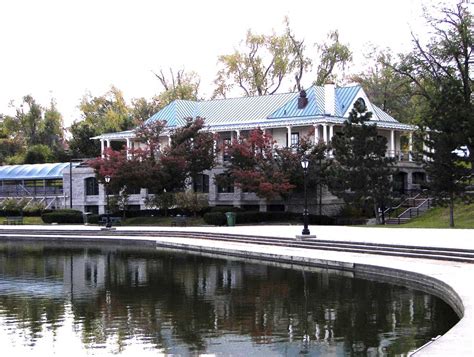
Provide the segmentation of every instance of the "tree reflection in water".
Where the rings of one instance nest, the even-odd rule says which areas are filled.
[[[444,333],[458,320],[450,307],[434,296],[399,286],[353,278],[346,273],[321,269],[292,270],[272,266],[148,250],[129,250],[106,247],[80,249],[58,248],[26,244],[22,246],[7,244],[0,248],[0,327],[18,340],[15,345],[27,344],[32,352],[48,332],[59,337],[71,321],[70,338],[77,338],[86,351],[98,350],[102,353],[123,353],[132,348],[182,355],[206,353],[242,355],[247,354],[329,354],[357,356],[405,354],[437,335]]]

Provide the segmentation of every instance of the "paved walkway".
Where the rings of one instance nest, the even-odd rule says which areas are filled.
[[[391,270],[410,272],[405,278],[410,279],[410,273],[421,274],[432,287],[443,291],[442,295],[461,300],[464,316],[460,322],[438,340],[419,351],[415,356],[474,356],[474,285],[472,281],[474,274],[474,264],[398,257],[390,257],[371,254],[352,253],[270,246],[265,246],[254,244],[233,243],[192,238],[148,237],[144,236],[132,239],[153,240],[163,244],[170,244],[183,247],[191,247],[218,252],[235,252],[248,253],[255,257],[264,256],[318,260],[351,265],[353,264],[385,268]],[[316,234],[317,238],[326,240],[389,244],[464,249],[474,250],[474,230],[443,229],[376,228],[328,226],[310,226],[311,233]],[[235,227],[117,227],[117,230],[142,231],[158,230],[242,234],[255,236],[294,237],[301,232],[302,226],[237,226]],[[35,229],[40,236],[42,230],[49,229],[68,230],[99,231],[98,226],[19,226],[15,227],[7,226],[3,229]]]

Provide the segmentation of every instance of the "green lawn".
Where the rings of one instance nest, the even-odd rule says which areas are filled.
[[[449,228],[449,207],[437,207],[430,210],[419,218],[415,218],[406,224],[398,225],[391,225],[386,227],[415,228]],[[456,204],[455,207],[454,218],[455,228],[474,228],[474,204]]]

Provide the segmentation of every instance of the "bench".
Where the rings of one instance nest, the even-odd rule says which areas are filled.
[[[8,217],[4,217],[6,218],[3,222],[3,224],[12,225],[19,225],[23,224],[23,217],[21,216],[12,216]]]
[[[113,225],[121,225],[121,217],[109,217],[110,223]],[[107,223],[107,217],[101,217],[101,218],[98,223],[100,224],[98,225],[106,225]]]
[[[173,217],[171,224],[173,226],[186,226],[187,224],[187,217],[185,216],[175,216],[177,217]]]

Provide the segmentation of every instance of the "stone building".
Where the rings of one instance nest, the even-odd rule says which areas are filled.
[[[323,86],[314,86],[299,93],[288,93],[263,96],[199,101],[176,100],[149,118],[148,123],[158,120],[166,121],[167,125],[161,140],[162,145],[168,145],[171,131],[184,123],[185,118],[204,117],[207,130],[218,135],[216,145],[223,148],[235,138],[257,128],[267,131],[280,147],[298,145],[300,138],[310,136],[315,142],[322,141],[327,143],[340,131],[356,100],[363,99],[368,110],[373,113],[372,120],[377,127],[379,135],[386,137],[388,144],[387,155],[396,158],[399,172],[394,178],[397,183],[397,189],[401,192],[418,189],[425,179],[423,169],[414,161],[413,138],[414,126],[401,123],[379,108],[371,102],[361,86],[356,84],[340,87],[330,84]],[[265,202],[252,193],[244,193],[236,187],[220,187],[214,183],[214,177],[224,171],[223,163],[228,160],[223,149],[218,158],[218,165],[211,171],[202,173],[195,185],[195,190],[207,193],[210,206],[223,205],[239,206],[250,209],[270,210],[295,209],[282,202]],[[86,166],[80,165],[72,170],[72,179],[66,169],[64,173],[64,192],[72,192],[72,207],[84,211],[103,213],[106,200],[103,187],[95,180],[93,170]],[[133,150],[143,145],[136,141],[134,130],[115,133],[106,133],[92,139],[100,141],[102,151],[111,146],[112,141],[120,141],[127,150]],[[129,199],[130,209],[145,209],[144,200],[148,193],[144,188],[138,192],[133,192]],[[322,202],[324,213],[333,213],[339,201],[325,190]],[[310,205],[310,210],[315,210],[315,205]],[[68,188],[72,181],[72,191]]]

